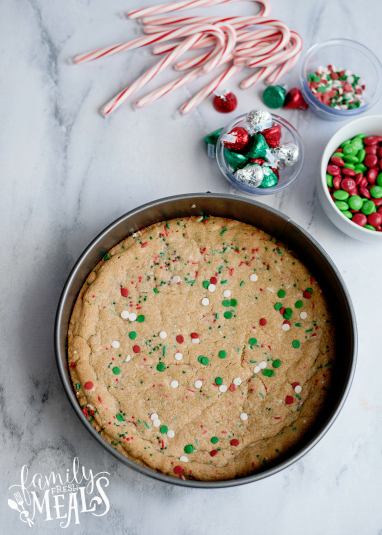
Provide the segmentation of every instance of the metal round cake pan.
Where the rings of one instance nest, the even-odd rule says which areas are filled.
[[[254,482],[274,474],[293,464],[309,451],[325,434],[332,425],[342,408],[350,389],[355,369],[357,349],[357,330],[355,316],[349,293],[335,265],[321,246],[304,230],[284,214],[255,201],[226,194],[214,194],[191,194],[168,197],[146,204],[131,211],[118,219],[97,236],[81,255],[70,273],[59,301],[55,326],[55,349],[58,368],[64,389],[75,412],[92,436],[107,450],[124,464],[146,475],[161,481],[186,487],[213,488],[229,487]],[[178,479],[146,468],[128,459],[118,452],[103,439],[90,424],[80,408],[73,389],[67,362],[67,332],[72,311],[79,292],[88,274],[108,251],[124,238],[142,228],[161,221],[182,217],[208,215],[234,219],[258,227],[287,244],[299,257],[321,284],[336,322],[336,342],[338,350],[337,357],[340,364],[336,369],[333,379],[335,387],[331,390],[324,408],[310,431],[297,446],[275,461],[273,465],[251,475],[234,479],[210,482]]]

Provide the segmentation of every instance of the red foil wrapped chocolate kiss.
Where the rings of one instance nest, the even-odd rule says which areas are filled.
[[[242,127],[236,127],[226,134],[222,136],[222,141],[224,146],[229,149],[233,151],[241,151],[248,145],[249,141],[249,135],[247,131]]]
[[[237,99],[235,95],[231,92],[227,92],[221,95],[216,95],[213,101],[213,105],[218,112],[225,113],[229,113],[235,110],[237,106]]]
[[[270,148],[274,148],[279,146],[281,137],[281,126],[279,125],[275,125],[263,131],[262,134],[265,139],[266,142]]]
[[[299,88],[292,88],[287,94],[285,98],[285,101],[283,107],[289,109],[298,109],[307,110],[309,106],[308,105],[304,99],[301,92]]]

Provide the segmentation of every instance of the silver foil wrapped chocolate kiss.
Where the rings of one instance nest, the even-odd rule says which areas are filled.
[[[250,111],[247,115],[246,119],[249,124],[248,130],[250,134],[254,134],[262,131],[271,127],[273,123],[272,114],[266,110],[259,109],[255,109]]]
[[[247,186],[255,188],[260,186],[262,182],[264,177],[264,173],[262,167],[257,164],[250,164],[242,169],[238,169],[234,174],[235,178],[242,183]]]
[[[272,149],[272,153],[276,159],[279,167],[293,166],[298,161],[299,157],[299,148],[295,143],[291,142],[286,142],[288,143],[283,144],[276,148]]]

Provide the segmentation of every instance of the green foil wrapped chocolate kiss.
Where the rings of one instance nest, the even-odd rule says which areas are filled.
[[[265,165],[262,167],[264,175],[263,179],[259,188],[269,188],[277,185],[278,183],[278,179],[274,172],[267,166]]]
[[[264,104],[270,108],[274,109],[282,107],[284,103],[285,99],[286,92],[284,88],[280,86],[268,86],[263,93],[263,100]]]
[[[227,166],[228,167],[230,172],[232,173],[236,172],[237,169],[241,169],[242,168],[246,165],[248,161],[248,157],[245,156],[239,153],[231,151],[230,150],[225,148],[224,150],[224,154]]]
[[[267,151],[269,147],[263,135],[259,133],[254,136],[252,145],[246,154],[247,157],[251,159],[260,158],[266,159]]]

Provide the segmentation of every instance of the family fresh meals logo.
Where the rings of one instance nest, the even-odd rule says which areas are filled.
[[[33,527],[38,516],[42,517],[46,521],[59,520],[61,528],[66,528],[72,524],[80,524],[80,515],[87,513],[100,517],[106,515],[111,507],[104,489],[109,486],[108,472],[100,472],[96,474],[79,464],[78,458],[74,458],[72,469],[67,469],[65,475],[51,471],[49,475],[43,475],[39,473],[30,474],[27,465],[22,466],[20,477],[20,483],[10,486],[9,490],[12,495],[8,500],[9,507],[17,513],[21,521]]]

